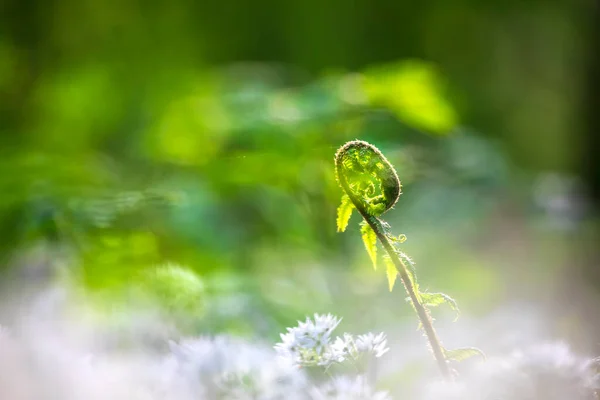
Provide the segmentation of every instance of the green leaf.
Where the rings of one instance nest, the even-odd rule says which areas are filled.
[[[386,254],[383,258],[386,265],[386,273],[390,292],[392,292],[398,273],[397,269],[390,257]]]
[[[459,362],[474,356],[481,356],[485,361],[486,357],[482,350],[474,347],[465,347],[467,348],[462,348],[451,350],[444,350],[446,358],[450,360],[459,361]]]
[[[354,206],[350,199],[348,195],[344,194],[341,199],[341,203],[337,210],[337,221],[336,219],[337,227],[337,232],[344,232],[346,229],[353,210]]]
[[[457,313],[455,320],[457,319],[460,313],[457,303],[453,298],[443,293],[420,293],[420,295],[423,305],[430,307],[434,307],[438,306],[442,304],[447,304]]]
[[[371,259],[374,269],[378,268],[377,267],[377,249],[376,245],[377,239],[376,235],[372,228],[367,223],[363,221],[361,224],[361,233],[364,244],[368,254]]]
[[[384,106],[396,114],[407,125],[442,135],[448,133],[458,122],[458,113],[445,95],[445,81],[433,64],[414,60],[406,60],[399,63],[380,66],[364,71],[363,89],[370,104]]]

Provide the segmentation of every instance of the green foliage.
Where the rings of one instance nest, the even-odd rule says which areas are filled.
[[[337,232],[343,232],[345,231],[353,211],[354,207],[348,195],[342,195],[341,203],[337,210],[337,221],[336,219],[337,227]]]
[[[154,302],[165,309],[168,313],[174,313],[178,315],[188,315],[201,316],[204,307],[205,289],[205,285],[199,276],[189,269],[177,265],[167,264],[145,272],[140,280],[145,294],[151,297]]]
[[[397,114],[400,119],[408,121],[413,125],[431,132],[439,134],[448,133],[457,123],[457,114],[448,101],[444,92],[444,85],[439,74],[432,65],[419,61],[413,60],[373,69],[366,72],[364,86],[367,96],[371,102],[385,106]]]
[[[456,39],[446,34],[444,21],[465,18],[468,26],[503,37],[500,55],[505,66],[521,58],[521,31],[497,28],[514,24],[510,17],[490,22],[488,6],[474,10],[467,2],[439,7],[435,3],[407,2],[398,5],[409,19],[408,24],[380,23],[374,37],[366,38],[352,21],[362,20],[366,10],[377,23],[397,17],[386,8],[365,0],[357,7],[322,6],[308,2],[293,2],[294,13],[284,7],[266,10],[249,1],[237,4],[228,23],[213,23],[211,15],[221,15],[221,5],[190,2],[52,2],[52,12],[45,12],[46,3],[36,0],[31,7],[9,6],[0,40],[0,75],[2,130],[0,165],[1,261],[19,259],[12,254],[36,246],[39,240],[69,251],[68,269],[82,274],[92,287],[129,286],[169,259],[190,267],[213,292],[215,279],[227,270],[218,297],[226,304],[214,315],[261,330],[289,319],[289,311],[306,312],[306,297],[315,308],[331,303],[331,292],[322,288],[336,261],[329,258],[349,242],[335,239],[333,229],[323,229],[323,221],[328,220],[335,189],[328,162],[335,144],[363,136],[394,151],[386,155],[398,170],[406,186],[418,175],[419,180],[401,206],[398,229],[413,232],[412,227],[451,227],[454,233],[490,205],[502,164],[485,149],[464,145],[460,135],[439,139],[421,135],[420,131],[442,134],[454,129],[459,118],[449,99],[458,99],[466,120],[476,121],[494,132],[540,133],[527,143],[541,151],[524,151],[543,164],[563,140],[560,116],[571,115],[569,95],[538,100],[540,81],[530,77],[524,68],[501,68],[492,79],[480,57],[495,51],[469,32],[459,50],[446,44]],[[456,272],[447,258],[427,266],[430,275],[474,288],[471,296],[489,300],[499,269],[474,266]],[[533,6],[524,19],[534,18],[531,37],[576,37],[562,6]],[[547,47],[530,57],[542,70],[543,84],[571,87],[568,79],[546,79],[570,75],[555,65],[564,55]],[[416,54],[425,45],[439,65],[412,59],[378,66],[376,60],[389,59],[388,37],[399,38],[397,45]],[[166,188],[184,193],[184,203],[162,208],[137,199],[148,190]],[[530,93],[535,92],[525,106],[497,107],[520,93]],[[417,296],[419,291],[413,264],[401,257]],[[461,87],[460,92],[447,97],[444,74]],[[291,27],[272,41],[254,42],[282,26]],[[227,65],[231,60],[275,60],[272,65],[258,63]],[[279,287],[280,297],[265,297],[267,284]],[[423,154],[435,154],[437,160],[423,170],[419,163],[428,161]],[[379,216],[383,205],[374,199],[370,212]],[[502,109],[502,125],[495,126],[492,114]],[[550,105],[558,118],[541,118]],[[177,290],[158,297],[168,304]],[[387,236],[399,250],[403,241]],[[307,271],[305,264],[329,266]],[[442,152],[452,145],[449,163]],[[215,317],[201,329],[214,329]],[[303,21],[317,15],[308,29]],[[359,39],[339,43],[339,36]],[[341,67],[337,72],[324,71],[333,65]],[[24,9],[41,10],[33,15]],[[378,191],[377,178],[370,179]],[[485,284],[479,278],[485,269]],[[295,266],[285,260],[294,257]]]
[[[395,265],[389,256],[389,255],[385,254],[383,257],[384,262],[386,266],[386,274],[388,281],[389,291],[392,292],[395,282],[397,278],[398,272]]]
[[[69,259],[56,261],[75,273],[91,290],[127,291],[133,285],[143,284],[167,308],[199,312],[178,297],[178,292],[145,282],[155,275],[155,266],[179,262],[202,279],[207,288],[198,305],[215,309],[201,311],[208,314],[203,330],[226,330],[243,324],[243,332],[265,332],[289,318],[289,311],[307,312],[306,297],[314,300],[309,307],[330,304],[332,294],[319,286],[339,271],[317,267],[308,272],[304,265],[334,265],[335,250],[348,244],[321,227],[329,215],[336,182],[331,178],[330,164],[332,145],[367,133],[371,139],[395,151],[386,155],[409,185],[419,168],[411,148],[435,150],[437,145],[407,126],[426,127],[404,117],[392,99],[397,94],[393,87],[386,89],[380,69],[337,72],[299,82],[288,67],[254,64],[208,70],[187,65],[160,66],[149,75],[138,74],[143,68],[123,69],[123,64],[109,60],[109,54],[82,64],[43,66],[38,78],[18,75],[8,92],[34,101],[15,101],[16,112],[9,114],[16,124],[4,129],[10,134],[2,137],[0,200],[3,249],[18,252],[50,240],[51,245],[66,249]],[[369,214],[381,217],[401,191],[395,172],[382,154],[365,145],[353,153],[359,165],[354,172],[363,175],[362,195],[369,197]],[[387,285],[393,289],[397,275],[387,261]],[[286,282],[275,297],[263,288]],[[418,290],[412,265],[404,260],[409,278]],[[13,47],[17,66],[26,61],[19,54],[28,54]],[[387,236],[400,250],[404,237]],[[346,211],[351,214],[355,207],[348,195]],[[286,262],[291,251],[297,264]],[[136,70],[135,79],[128,79],[128,71]],[[214,283],[220,280],[231,282],[222,287]],[[167,57],[160,62],[177,62]],[[404,78],[419,75],[401,73]],[[228,270],[226,278],[216,277]],[[370,161],[363,162],[361,151]]]
[[[443,293],[428,293],[420,292],[420,296],[423,304],[428,307],[436,307],[440,305],[445,304],[449,305],[452,310],[456,312],[456,319],[458,319],[460,312],[456,301],[451,297]]]
[[[444,350],[445,355],[447,359],[455,361],[461,361],[475,356],[479,356],[486,360],[485,354],[480,349],[473,347],[465,347],[467,348],[462,348],[450,350]]]
[[[361,236],[367,252],[372,262],[374,269],[377,269],[377,237],[375,231],[368,224],[363,221],[361,224]]]

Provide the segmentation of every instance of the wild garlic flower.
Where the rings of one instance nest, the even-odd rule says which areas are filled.
[[[373,354],[374,356],[378,358],[385,354],[389,349],[387,346],[387,341],[385,333],[382,332],[377,335],[369,332],[368,334],[358,335],[355,341],[358,351],[360,352]]]
[[[335,378],[321,386],[311,390],[311,400],[391,400],[386,392],[377,392],[373,390],[362,376],[359,376],[354,379],[346,376],[340,376]]]
[[[352,335],[348,333],[344,333],[342,337],[336,337],[335,341],[331,344],[330,349],[330,353],[338,356],[341,361],[343,361],[348,358],[357,359],[359,355],[359,351],[355,343],[355,339]]]
[[[281,335],[282,342],[275,345],[275,349],[280,355],[291,360],[294,364],[302,366],[319,366],[328,367],[335,363],[340,363],[348,359],[357,360],[363,355],[371,354],[379,358],[388,351],[386,337],[384,333],[377,334],[369,333],[355,337],[348,332],[332,340],[331,334],[342,320],[329,314],[323,316],[315,314],[314,322],[309,318],[304,322],[299,322],[299,326],[292,328],[287,328],[287,333]]]
[[[355,337],[348,333],[344,333],[342,337],[337,337],[331,345],[327,354],[331,354],[339,359],[340,362],[350,358],[357,361],[361,356],[370,354],[378,358],[385,354],[388,350],[386,336],[383,332],[377,335],[369,333]]]
[[[296,364],[302,366],[327,365],[329,361],[325,360],[325,355],[332,358],[331,362],[335,359],[340,359],[330,352],[330,345],[331,335],[333,331],[342,320],[330,314],[324,315],[314,314],[314,321],[309,318],[304,322],[298,321],[298,326],[293,328],[287,328],[287,333],[280,335],[282,341],[275,345],[275,349],[280,355],[290,359]]]

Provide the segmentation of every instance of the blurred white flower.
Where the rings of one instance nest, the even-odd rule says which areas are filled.
[[[0,326],[0,339],[10,336],[10,334],[7,328],[6,328],[1,325]]]
[[[332,380],[321,386],[311,390],[311,400],[390,400],[390,398],[386,392],[376,392],[368,385],[365,379],[361,375],[355,378],[351,378],[346,376],[340,376],[332,379]]]
[[[349,357],[356,359],[358,356],[358,350],[355,344],[354,339],[352,335],[348,333],[344,333],[342,337],[337,337],[331,345],[329,349],[329,353],[333,356],[337,356],[340,361],[343,361]]]
[[[372,353],[375,357],[379,358],[388,351],[386,335],[383,332],[376,335],[370,332],[362,335],[358,335],[355,342],[357,348],[359,352]]]
[[[538,345],[525,351],[514,352],[510,355],[505,357],[493,357],[470,372],[461,374],[460,381],[456,383],[450,384],[440,382],[430,387],[423,399],[448,400],[479,400],[483,399],[516,400],[592,400],[596,398],[594,394],[595,374],[590,367],[590,361],[576,356],[562,343]]]
[[[262,400],[306,399],[307,381],[303,372],[286,360],[276,356],[274,352],[267,347],[223,337],[211,338],[202,338],[182,341],[181,343],[171,343],[174,360],[177,365],[176,379],[182,379],[188,381],[190,393],[195,393],[197,398],[217,399]]]
[[[376,335],[369,333],[355,337],[347,332],[341,337],[337,337],[325,352],[324,357],[330,360],[341,362],[349,358],[357,361],[362,355],[371,354],[378,358],[385,354],[389,349],[387,346],[386,334],[382,333]]]

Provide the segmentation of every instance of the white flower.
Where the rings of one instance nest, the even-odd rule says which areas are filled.
[[[340,363],[351,357],[356,359],[357,354],[352,335],[344,333],[343,337],[337,337],[328,347],[322,355],[322,359],[319,365],[324,366],[328,366],[334,363]]]
[[[337,337],[331,345],[329,350],[332,355],[335,355],[342,361],[349,357],[356,359],[358,356],[358,350],[355,344],[354,339],[352,335],[348,333],[344,333],[342,337]]]
[[[330,354],[330,358],[336,358],[340,360],[339,362],[343,361],[348,358],[351,358],[355,360],[359,359],[364,354],[372,354],[378,358],[380,357],[388,351],[386,337],[384,333],[376,335],[369,333],[363,335],[359,335],[355,338],[350,334],[344,333],[343,337],[337,337],[331,345],[327,354]]]
[[[280,355],[290,359],[296,364],[304,366],[315,365],[322,365],[327,364],[322,357],[326,354],[330,354],[329,347],[332,332],[339,324],[341,319],[330,314],[324,315],[314,314],[314,321],[309,318],[304,322],[298,321],[298,326],[293,328],[287,328],[287,333],[281,335],[281,342],[275,345],[275,349]]]
[[[357,348],[359,352],[371,353],[375,355],[375,357],[379,358],[388,351],[386,335],[382,332],[381,334],[375,335],[371,333],[364,334],[357,337],[355,342]]]
[[[372,354],[379,358],[388,351],[385,333],[375,335],[371,333],[360,335],[356,338],[350,334],[346,333],[332,341],[331,336],[333,331],[339,324],[341,319],[330,314],[324,315],[315,314],[314,321],[308,318],[303,322],[299,321],[297,327],[287,329],[287,333],[281,335],[281,342],[275,345],[276,351],[282,356],[291,360],[294,364],[302,366],[319,366],[328,367],[335,363],[340,363],[348,359],[358,360],[364,354]]]
[[[311,400],[390,400],[390,398],[386,392],[376,392],[370,387],[361,375],[354,379],[344,376],[334,378],[329,382],[317,388],[312,388],[311,393]]]
[[[448,400],[478,400],[482,399],[519,400],[541,399],[548,400],[595,400],[595,396],[593,387],[595,375],[590,369],[589,360],[578,357],[572,353],[565,344],[538,344],[531,348],[500,357],[492,357],[466,374],[461,374],[459,383],[438,383],[429,387],[423,399]]]
[[[268,348],[225,337],[218,337],[213,339],[205,338],[184,341],[178,344],[172,343],[172,351],[179,368],[178,375],[188,383],[190,393],[195,393],[198,398],[218,399],[257,400],[305,399],[307,381],[303,372],[286,360],[279,357]]]

